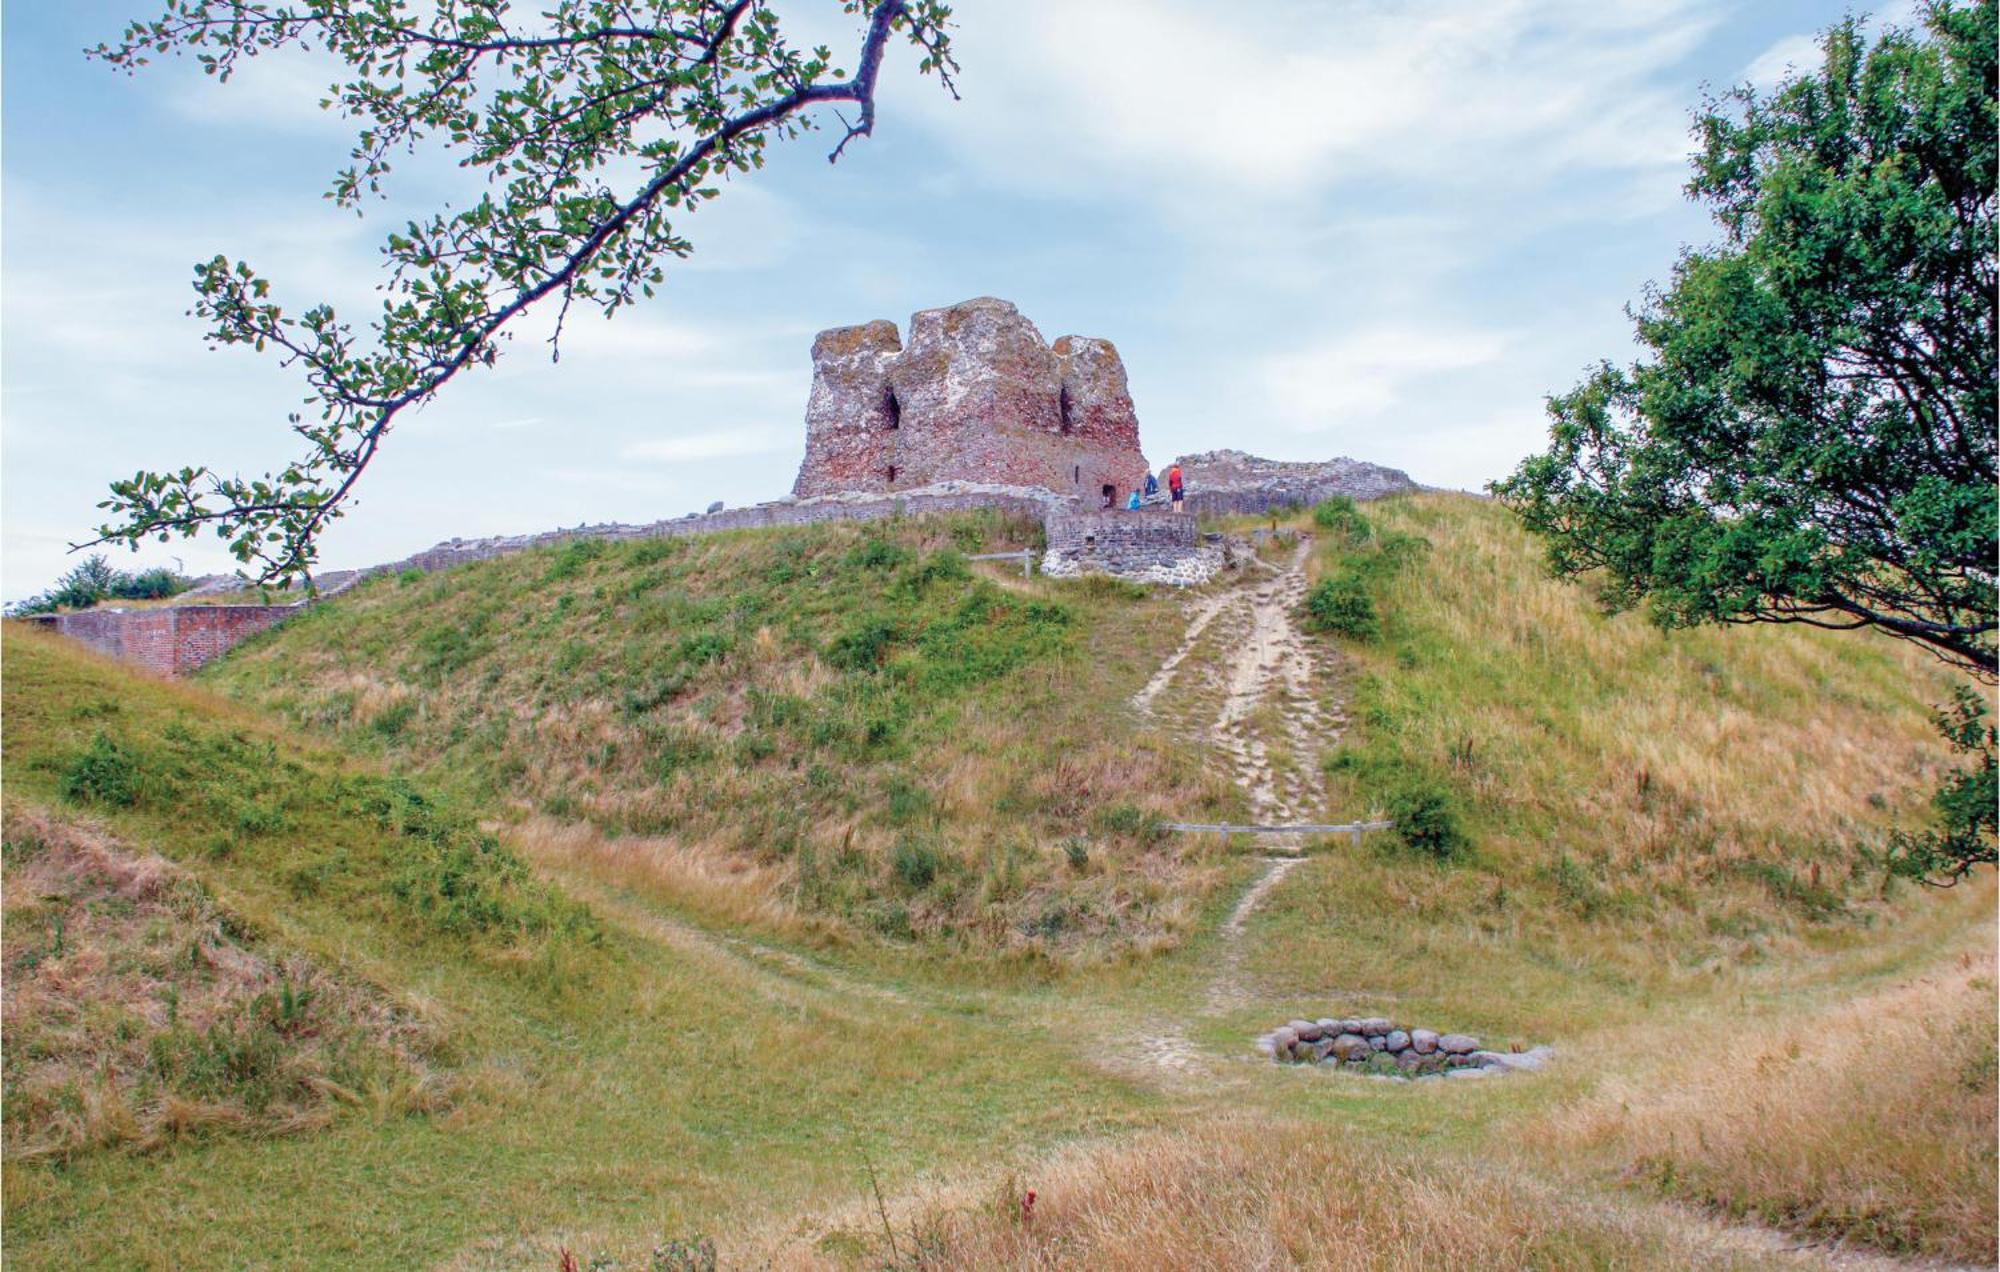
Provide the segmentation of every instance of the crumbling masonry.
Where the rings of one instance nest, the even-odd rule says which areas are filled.
[[[812,350],[814,377],[806,417],[806,453],[792,493],[799,499],[851,492],[890,494],[952,481],[1038,488],[1097,507],[1108,497],[1120,506],[1150,469],[1139,447],[1138,423],[1118,350],[1107,340],[1064,335],[1051,346],[1013,304],[992,297],[913,314],[907,347],[888,320],[832,329],[818,335]]]

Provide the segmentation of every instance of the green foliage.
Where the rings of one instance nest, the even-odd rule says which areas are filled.
[[[579,538],[571,541],[555,552],[548,569],[546,579],[552,582],[574,577],[590,563],[603,556],[606,549],[605,541],[598,538]]]
[[[1852,18],[1826,32],[1820,69],[1784,82],[1768,99],[1738,88],[1706,113],[1690,191],[1710,204],[1726,238],[1719,248],[1688,252],[1637,320],[1651,358],[1620,371],[1607,363],[1570,393],[1550,399],[1552,445],[1494,488],[1545,541],[1558,574],[1593,578],[1612,609],[1643,604],[1661,626],[1788,621],[1887,632],[1989,680],[1996,674],[1996,452],[2000,435],[1992,361],[1996,330],[1996,38],[2000,36],[1994,0],[1931,7],[1923,36],[1888,31],[1870,47]],[[1994,857],[1993,738],[1963,696],[1939,718],[1946,737],[1975,764],[1947,778],[1935,797],[1939,828],[1891,842],[1893,869],[1918,878],[1955,879]]]
[[[872,612],[855,616],[829,644],[825,652],[826,661],[834,667],[849,670],[871,670],[880,666],[891,646],[901,637],[902,629],[896,618],[886,612]]]
[[[1384,633],[1375,595],[1415,556],[1429,548],[1428,542],[1419,536],[1395,530],[1379,532],[1351,498],[1339,497],[1314,505],[1314,523],[1328,532],[1329,573],[1307,593],[1302,620],[1307,629],[1359,641],[1377,641]]]
[[[1307,626],[1314,630],[1357,640],[1373,641],[1381,635],[1380,620],[1373,600],[1364,581],[1354,573],[1343,573],[1323,579],[1310,591],[1305,602]]]
[[[1853,19],[1828,31],[1819,69],[1788,80],[1767,98],[1740,87],[1709,106],[1689,191],[1709,204],[1724,235],[1721,245],[1687,252],[1636,318],[1649,357],[1622,371],[1606,363],[1575,389],[1550,399],[1551,446],[1494,488],[1546,542],[1552,566],[1564,576],[1592,576],[1613,608],[1642,604],[1665,627],[1722,622],[1799,622],[1875,629],[1921,644],[1951,662],[1992,675],[1995,663],[1996,429],[1996,5],[1990,0],[1932,6],[1922,36],[1888,30],[1870,46]]]
[[[196,266],[196,315],[208,321],[210,343],[265,350],[302,377],[311,414],[287,420],[306,453],[276,471],[245,479],[200,467],[141,473],[112,484],[103,540],[134,543],[175,533],[220,535],[239,559],[284,585],[309,575],[318,539],[404,411],[426,403],[463,370],[493,365],[511,323],[542,299],[616,314],[664,282],[663,261],[690,253],[682,218],[764,164],[768,145],[813,126],[815,111],[847,107],[852,115],[831,157],[873,128],[877,74],[892,43],[912,45],[919,70],[950,81],[949,7],[940,0],[878,0],[846,6],[862,27],[855,60],[838,66],[830,49],[795,45],[769,6],[664,0],[637,6],[605,0],[554,0],[530,6],[499,0],[417,7],[380,0],[318,0],[297,8],[232,0],[166,0],[162,18],[129,24],[121,39],[89,53],[128,73],[161,55],[191,53],[219,83],[250,59],[305,48],[339,68],[325,103],[358,128],[349,166],[335,175],[328,197],[360,213],[382,192],[395,158],[427,143],[486,182],[469,204],[410,218],[385,237],[381,311],[368,323],[340,317],[330,304],[281,304],[252,265],[220,255]]]
[[[62,772],[60,789],[64,798],[74,803],[128,806],[138,801],[138,793],[131,756],[107,733],[97,732],[87,747],[70,761]]]
[[[1915,833],[1899,832],[1892,836],[1889,861],[1893,874],[1939,884],[1951,884],[1971,873],[1977,866],[1996,864],[1996,811],[2000,809],[2000,771],[1996,770],[1996,728],[1989,722],[1990,708],[1983,695],[1969,686],[1955,686],[1954,701],[1937,715],[1938,726],[1955,751],[1972,758],[1970,764],[1946,777],[1931,799],[1937,823],[1931,830]]]
[[[928,888],[936,878],[941,864],[941,858],[935,846],[924,838],[907,834],[897,838],[892,855],[892,869],[897,879],[906,887],[919,891]]]
[[[1064,841],[1065,858],[1072,869],[1080,874],[1088,869],[1089,861],[1088,842],[1078,837],[1070,837]]]
[[[54,613],[59,611],[88,609],[109,600],[146,600],[170,597],[191,587],[191,581],[161,566],[134,573],[115,570],[103,555],[92,555],[61,577],[53,588],[12,606],[10,612],[19,615]]]
[[[1353,499],[1346,496],[1337,496],[1315,504],[1312,509],[1312,518],[1316,527],[1336,534],[1351,543],[1360,543],[1370,537],[1371,527]]]
[[[1389,792],[1386,801],[1386,812],[1394,824],[1394,834],[1409,849],[1439,861],[1458,861],[1469,853],[1470,843],[1462,827],[1454,795],[1441,783],[1408,777]]]
[[[901,565],[909,559],[909,550],[888,538],[869,537],[849,552],[845,561],[850,568],[865,570],[889,570]]]

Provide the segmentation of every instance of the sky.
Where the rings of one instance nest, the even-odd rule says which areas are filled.
[[[917,72],[910,48],[892,49],[883,73],[876,132],[829,166],[830,132],[775,144],[771,163],[684,222],[695,249],[652,300],[611,320],[573,317],[557,363],[532,328],[491,369],[461,378],[395,430],[321,549],[325,569],[391,561],[444,539],[663,517],[785,495],[800,457],[814,332],[991,294],[1014,301],[1045,335],[1106,336],[1122,351],[1150,460],[1227,446],[1288,460],[1350,456],[1403,469],[1425,484],[1476,490],[1543,442],[1543,402],[1601,360],[1633,356],[1627,306],[1713,226],[1684,196],[1692,112],[1707,91],[1776,79],[1815,60],[1813,35],[1857,6],[1811,0],[1110,0],[957,0],[958,102]],[[148,467],[263,473],[294,454],[286,423],[304,391],[293,376],[248,350],[207,351],[190,307],[192,264],[220,253],[255,264],[292,312],[327,299],[355,318],[368,312],[384,234],[466,190],[446,168],[417,165],[363,218],[321,197],[352,145],[352,127],[317,105],[336,69],[304,58],[262,58],[222,85],[185,60],[163,60],[128,78],[81,56],[159,0],[12,0],[0,15],[0,597],[18,601],[74,565],[109,481]],[[859,28],[835,0],[774,3],[786,23],[853,59]],[[153,546],[116,564],[228,572],[235,562],[213,538]],[[1910,0],[1856,5],[1905,21]]]

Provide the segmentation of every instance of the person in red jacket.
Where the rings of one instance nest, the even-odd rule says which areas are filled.
[[[1177,463],[1169,468],[1166,475],[1173,511],[1178,512],[1183,511],[1184,489],[1184,480],[1182,471]]]

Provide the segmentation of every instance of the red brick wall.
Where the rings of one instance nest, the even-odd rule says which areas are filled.
[[[188,674],[229,650],[249,636],[268,628],[297,612],[296,605],[173,606],[146,610],[96,610],[42,617],[36,621],[101,652],[167,678]]]

